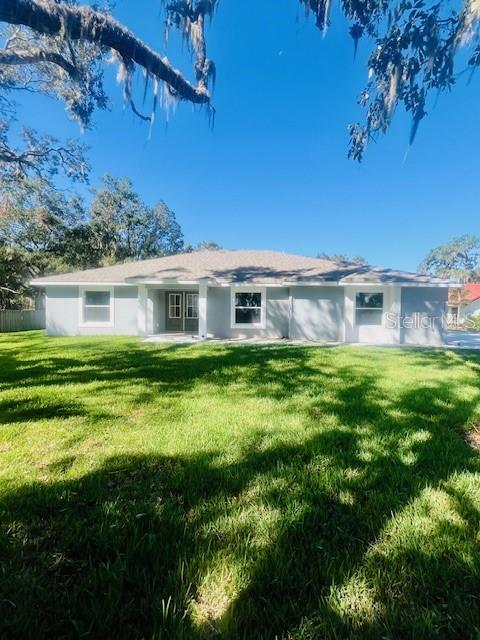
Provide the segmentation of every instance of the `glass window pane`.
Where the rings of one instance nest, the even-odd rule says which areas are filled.
[[[95,307],[91,307],[85,306],[84,311],[84,322],[110,322],[110,308],[101,306]]]
[[[239,292],[235,294],[235,307],[261,307],[261,293],[247,292]]]
[[[85,305],[101,305],[108,306],[110,303],[110,291],[85,291]]]
[[[356,325],[371,325],[382,326],[382,310],[378,310],[374,309],[372,310],[368,309],[362,310],[357,308],[356,315]]]
[[[375,293],[356,293],[356,308],[383,309],[383,293],[373,292]]]
[[[186,299],[186,317],[192,319],[198,318],[198,294],[187,294]]]
[[[169,318],[176,319],[181,318],[181,302],[182,294],[178,293],[169,293]]]
[[[261,309],[257,308],[237,308],[235,311],[235,320],[236,324],[259,324],[261,321]]]

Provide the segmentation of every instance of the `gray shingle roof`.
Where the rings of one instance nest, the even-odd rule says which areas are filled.
[[[134,262],[128,262],[112,266],[38,278],[32,281],[33,285],[41,286],[46,283],[132,283],[144,281],[173,282],[192,282],[205,281],[218,284],[239,283],[276,284],[302,282],[309,283],[329,282],[394,284],[399,282],[417,284],[446,284],[446,281],[412,273],[381,269],[369,266],[358,265],[271,251],[240,250],[236,251],[221,250],[186,253]]]

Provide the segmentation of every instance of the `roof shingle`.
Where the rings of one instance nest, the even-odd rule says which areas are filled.
[[[132,283],[150,281],[167,282],[194,282],[205,281],[214,284],[242,283],[269,284],[330,282],[392,284],[401,282],[416,284],[445,284],[446,281],[413,273],[381,269],[369,266],[327,260],[273,251],[233,250],[221,250],[186,253],[92,269],[33,279],[32,284],[39,286],[48,283],[62,284],[75,283]]]

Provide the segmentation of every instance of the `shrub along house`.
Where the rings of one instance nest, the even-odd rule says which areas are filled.
[[[48,335],[128,334],[144,336],[177,332],[205,338],[284,338],[329,342],[359,342],[389,344],[439,344],[443,342],[443,317],[446,311],[448,282],[422,275],[269,251],[204,251],[164,257],[36,279],[31,283],[46,290],[46,327]]]

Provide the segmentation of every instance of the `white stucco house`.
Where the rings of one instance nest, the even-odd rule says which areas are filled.
[[[441,344],[443,340],[443,318],[447,309],[448,282],[423,275],[269,251],[222,251],[193,252],[36,279],[31,284],[46,291],[46,330],[49,335],[125,334],[147,336],[178,332],[197,336],[201,339],[216,338],[285,338],[326,342],[359,342],[385,344]]]

